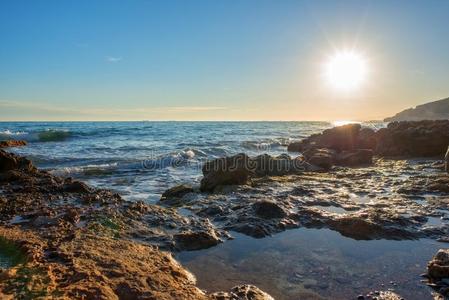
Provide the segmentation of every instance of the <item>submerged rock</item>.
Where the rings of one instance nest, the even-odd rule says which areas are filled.
[[[0,148],[18,147],[27,145],[27,142],[22,140],[7,140],[5,141],[0,141]]]

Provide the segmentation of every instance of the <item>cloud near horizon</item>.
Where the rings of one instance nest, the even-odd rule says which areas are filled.
[[[48,104],[33,102],[23,102],[0,100],[0,117],[6,117],[8,114],[8,110],[15,110],[22,113],[22,115],[26,115],[31,112],[35,114],[46,115],[52,116],[53,114],[57,114],[62,117],[73,116],[95,117],[99,119],[112,119],[115,117],[119,117],[121,119],[152,118],[156,114],[162,114],[177,113],[181,114],[186,113],[196,113],[227,110],[229,108],[216,106],[171,106],[124,108],[117,107],[115,108],[102,108],[98,107],[90,108],[66,107],[58,107]]]

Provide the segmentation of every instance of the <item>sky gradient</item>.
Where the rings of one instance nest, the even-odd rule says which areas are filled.
[[[267,1],[263,0],[221,1],[111,1],[40,1],[2,0],[0,4],[0,121],[19,120],[365,120],[382,119],[408,107],[449,96],[449,1]],[[322,78],[323,63],[336,51],[349,48],[363,54],[369,64],[369,73],[365,84],[355,91],[343,92],[330,88]]]

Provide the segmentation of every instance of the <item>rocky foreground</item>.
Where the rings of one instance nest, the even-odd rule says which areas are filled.
[[[126,201],[112,191],[95,189],[70,178],[61,178],[37,169],[25,158],[0,150],[0,248],[11,249],[16,262],[0,273],[0,298],[5,299],[252,299],[272,299],[269,295],[253,286],[243,285],[226,292],[208,293],[197,288],[194,277],[173,259],[170,252],[195,250],[212,247],[230,238],[233,231],[260,238],[291,228],[328,228],[355,239],[409,239],[428,238],[449,241],[449,227],[434,220],[448,217],[444,211],[449,209],[449,178],[443,170],[442,158],[449,143],[449,121],[425,122],[392,123],[387,128],[376,131],[355,125],[348,125],[331,129],[290,145],[288,151],[303,153],[292,158],[288,155],[273,157],[266,155],[251,157],[241,154],[208,162],[203,167],[203,178],[199,187],[184,185],[175,187],[165,192],[158,205]],[[435,287],[438,297],[446,294],[441,283],[448,273],[438,279],[439,285],[435,285],[435,266],[447,268],[437,256],[439,262],[429,265],[429,284]],[[391,292],[379,292],[370,296],[379,299],[401,299]]]

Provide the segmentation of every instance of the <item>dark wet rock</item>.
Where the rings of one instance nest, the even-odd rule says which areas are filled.
[[[334,150],[338,152],[345,151],[351,151],[361,149],[369,149],[373,150],[375,155],[390,157],[425,157],[436,156],[443,157],[449,145],[449,120],[434,120],[436,121],[393,122],[388,124],[387,128],[382,128],[377,131],[369,128],[363,128],[358,124],[350,124],[325,130],[321,133],[312,135],[301,141],[294,142],[289,145],[287,151],[304,152],[309,149],[318,148],[325,148]]]
[[[27,142],[22,140],[7,140],[5,141],[0,141],[0,148],[18,147],[27,145]]]
[[[315,134],[299,142],[296,142],[288,146],[288,151],[297,151],[301,152],[307,149],[314,148],[326,148],[338,151],[359,149],[358,141],[358,137],[361,129],[361,124],[349,124],[324,130],[321,134]]]
[[[377,141],[376,154],[383,156],[389,156],[393,157],[397,156],[412,157],[438,156],[443,157],[449,145],[449,120],[440,120],[438,121],[396,122],[389,123],[387,128],[380,129],[376,134]]]
[[[253,204],[253,208],[257,216],[268,219],[278,218],[282,218],[286,216],[287,214],[284,209],[275,202],[266,200],[262,200]]]
[[[336,164],[342,166],[351,166],[368,165],[372,164],[373,155],[373,151],[370,149],[356,149],[358,150],[348,151],[343,151],[336,156],[335,161]]]
[[[281,155],[277,157],[273,157],[267,154],[263,154],[253,158],[250,158],[249,163],[249,168],[253,176],[281,176],[289,174],[297,174],[305,171],[307,167],[302,158],[298,157],[299,158],[292,159],[289,155],[285,154]]]
[[[206,162],[202,169],[204,177],[202,178],[200,188],[202,192],[209,191],[213,191],[216,187],[224,185],[243,185],[249,183],[250,174],[251,172],[248,167],[249,157],[245,154],[239,154],[234,156],[222,158]]]
[[[228,292],[217,292],[210,295],[213,300],[275,300],[271,296],[253,285],[241,285],[234,287]]]
[[[27,171],[27,172],[35,170],[35,168],[31,162],[31,161],[23,157],[17,156],[17,155],[0,150],[0,172],[3,172],[11,170],[20,170]]]
[[[331,169],[335,162],[336,156],[336,152],[332,150],[324,148],[313,148],[306,150],[303,154],[307,162],[312,165],[316,166],[324,170],[328,170]]]
[[[177,200],[181,198],[185,195],[194,191],[192,187],[193,186],[183,184],[171,188],[165,191],[162,195],[160,201],[166,203],[171,201],[172,200]]]
[[[262,155],[252,158],[249,157],[245,154],[239,154],[237,155],[213,160],[205,163],[202,169],[204,177],[201,181],[201,191],[206,192],[214,191],[217,187],[231,185],[245,185],[250,183],[251,178],[267,176],[280,176],[292,174],[298,174],[307,170],[309,166],[301,157],[291,159],[290,155],[281,155],[277,157],[273,157],[267,154]]]
[[[229,230],[245,234],[245,235],[250,236],[256,238],[263,238],[267,236],[269,236],[273,233],[276,232],[273,227],[268,225],[269,224],[257,223],[253,223],[241,222],[243,223],[232,224],[225,228]]]
[[[90,187],[86,184],[80,181],[68,179],[68,180],[64,183],[63,188],[64,191],[70,193],[88,193],[91,191]]]
[[[176,234],[174,237],[176,244],[177,250],[185,250],[189,251],[209,248],[218,244],[222,242],[217,236],[214,231],[186,231]]]

